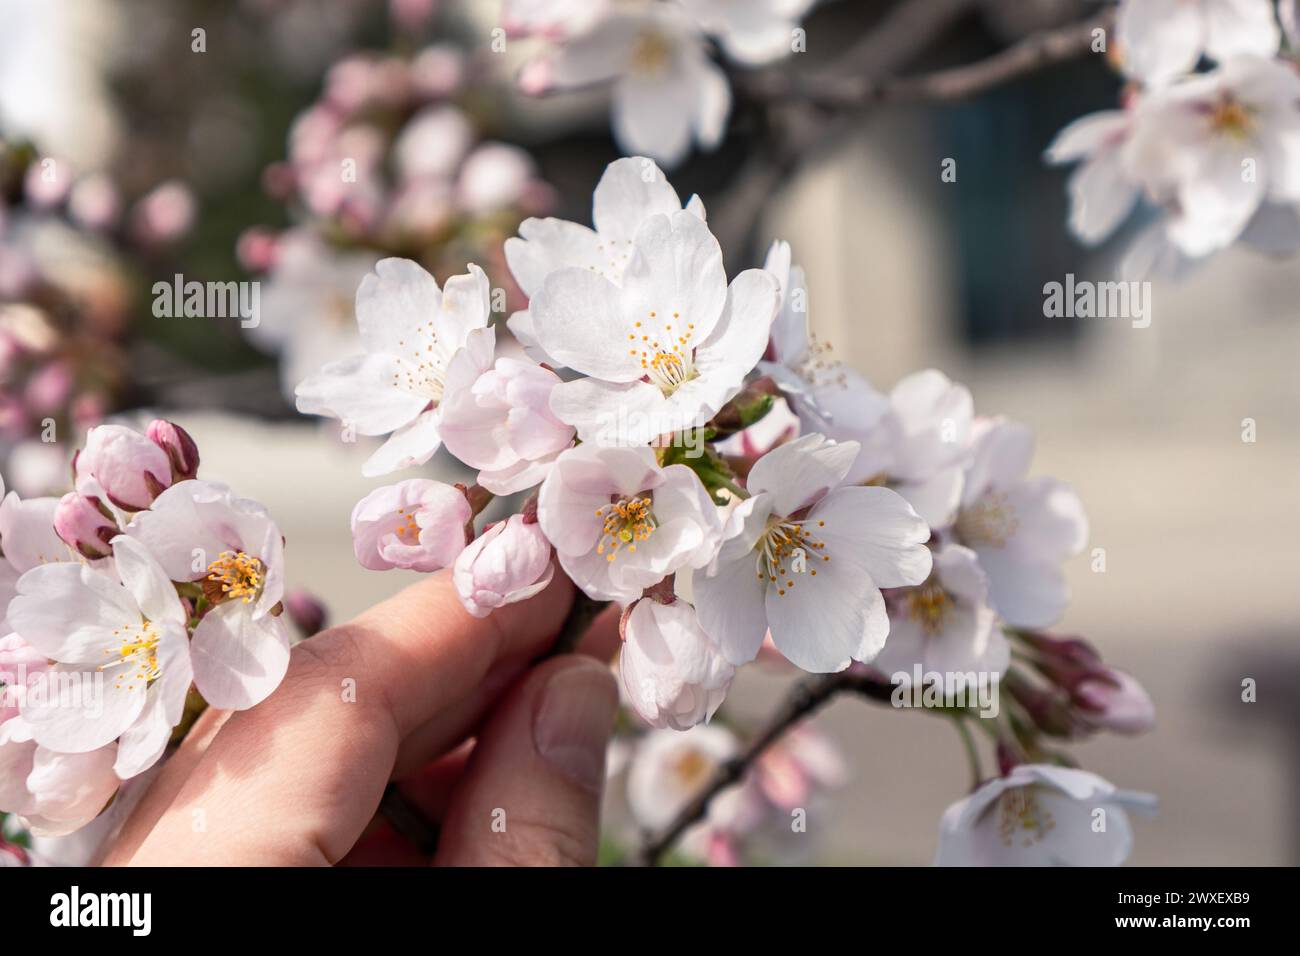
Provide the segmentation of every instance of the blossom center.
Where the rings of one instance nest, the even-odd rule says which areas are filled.
[[[927,635],[933,636],[941,631],[945,620],[952,606],[952,600],[940,584],[933,579],[918,587],[913,589],[908,596],[908,609],[910,616],[918,621]]]
[[[694,335],[694,324],[682,321],[680,312],[674,311],[662,316],[656,309],[647,313],[646,321],[636,321],[628,335],[630,357],[639,358],[641,370],[649,381],[660,389],[665,396],[671,396],[676,389],[697,376],[694,364],[694,350],[690,343]]]
[[[427,398],[435,405],[441,401],[445,390],[445,371],[455,349],[440,339],[432,318],[416,329],[413,338],[399,340],[397,358],[398,368],[392,375],[393,387]]]
[[[701,784],[714,767],[714,762],[698,750],[690,749],[681,754],[672,764],[672,769],[679,782],[684,789],[693,790]]]
[[[208,573],[202,582],[204,595],[213,605],[227,599],[237,599],[247,604],[257,597],[265,583],[265,566],[261,560],[242,551],[223,551],[218,558],[208,565]]]
[[[1005,493],[999,492],[990,492],[968,507],[961,510],[955,522],[955,529],[962,542],[972,547],[988,546],[1002,548],[1018,529],[1019,521]]]
[[[1000,799],[999,818],[999,836],[1003,846],[1010,847],[1019,839],[1021,845],[1027,847],[1037,842],[1041,842],[1056,825],[1052,814],[1042,806],[1033,787],[1020,787],[1005,791]]]
[[[814,565],[818,558],[824,563],[830,560],[825,543],[817,538],[809,522],[775,516],[768,518],[764,531],[755,546],[757,578],[767,585],[776,587],[778,596],[784,596],[795,584],[794,575],[806,573],[816,577],[817,571]],[[821,529],[827,522],[819,519],[815,525]]]
[[[421,531],[416,518],[416,512],[413,510],[409,512],[403,508],[398,508],[397,513],[399,523],[394,530],[395,535],[405,545],[418,545],[419,537]]]
[[[672,58],[673,46],[670,40],[657,30],[648,29],[642,31],[637,37],[631,53],[631,72],[644,76],[660,74],[666,70]]]
[[[1249,135],[1254,125],[1253,110],[1228,94],[1212,107],[1210,114],[1210,123],[1213,131],[1238,139],[1242,139]]]
[[[629,553],[635,553],[638,543],[649,539],[658,525],[652,510],[652,499],[648,496],[637,496],[614,501],[596,510],[596,515],[604,520],[602,536],[597,546],[597,553],[604,555],[607,561],[613,562],[620,551],[625,547]]]
[[[847,385],[847,376],[842,363],[833,357],[832,343],[819,340],[816,334],[809,331],[805,356],[791,369],[802,379],[813,387],[822,388],[838,387],[844,389]]]
[[[113,630],[114,643],[105,649],[105,653],[116,658],[97,668],[101,671],[111,668],[119,668],[115,675],[115,689],[133,690],[138,682],[145,685],[161,676],[157,653],[159,638],[149,619],[143,619],[138,628],[128,624]]]

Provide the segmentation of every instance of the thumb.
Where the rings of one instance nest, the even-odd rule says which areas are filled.
[[[567,655],[550,660],[537,667],[504,698],[480,734],[468,766],[444,819],[436,863],[440,865],[503,865],[530,866],[595,864],[598,849],[600,800],[605,776],[605,754],[618,704],[617,684],[608,668],[588,656]]]

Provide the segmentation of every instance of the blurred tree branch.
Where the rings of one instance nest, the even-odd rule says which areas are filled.
[[[758,221],[771,196],[779,192],[802,166],[854,127],[852,123],[870,108],[899,103],[950,102],[970,98],[1045,68],[1077,58],[1092,50],[1097,30],[1109,33],[1115,16],[1111,9],[1088,19],[1034,33],[987,58],[971,63],[914,75],[898,75],[901,69],[932,45],[947,30],[979,6],[979,0],[907,0],[893,8],[876,27],[856,42],[826,70],[803,75],[777,69],[737,78],[738,88],[767,109],[774,140],[753,154],[737,176],[727,201],[711,211],[710,222],[724,249],[731,250],[730,269],[751,265],[757,251],[753,247]]]
[[[659,833],[647,836],[636,856],[641,865],[652,866],[690,827],[704,818],[713,799],[724,790],[741,781],[761,755],[788,731],[839,694],[847,692],[878,702],[889,702],[894,688],[874,677],[850,669],[833,674],[823,675],[797,684],[781,706],[751,740],[740,754],[719,766],[705,786],[678,814],[671,824]]]

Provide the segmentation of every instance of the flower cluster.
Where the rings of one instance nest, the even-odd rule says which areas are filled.
[[[1116,725],[1141,689],[1075,643],[1067,655],[1040,632],[1059,620],[1068,598],[1062,565],[1087,543],[1087,523],[1077,494],[1063,481],[1029,474],[1033,442],[1027,427],[975,414],[970,392],[933,369],[916,373],[882,395],[811,333],[803,275],[785,242],[774,243],[764,267],[729,277],[699,198],[684,203],[651,159],[633,156],[610,164],[595,190],[592,227],[555,219],[527,220],[504,250],[516,280],[530,300],[507,324],[524,353],[497,342],[487,277],[476,265],[442,285],[411,260],[385,259],[362,281],[355,300],[362,352],[327,365],[297,388],[299,410],[338,418],[361,435],[386,437],[363,468],[376,476],[428,462],[441,446],[479,475],[471,487],[414,477],[369,493],[351,515],[357,559],[367,568],[448,569],[466,611],[477,616],[540,591],[559,567],[592,600],[621,606],[621,676],[628,704],[652,727],[686,732],[713,717],[738,670],[764,650],[814,674],[858,668],[873,678],[922,691],[941,679],[940,707],[977,685],[996,691],[1011,672],[1014,715],[997,730],[1004,768],[1057,759],[1041,740]],[[516,513],[475,530],[476,519],[496,496],[527,496]],[[1011,668],[1011,639],[1024,644],[1037,677]]]
[[[437,42],[409,56],[375,52],[354,53],[336,63],[327,74],[321,96],[296,118],[289,134],[287,158],[266,168],[263,178],[268,192],[294,209],[299,225],[278,234],[257,226],[242,234],[237,251],[246,269],[266,275],[262,322],[248,331],[256,345],[279,353],[286,391],[328,361],[349,355],[359,345],[351,320],[351,297],[359,281],[383,253],[417,259],[441,275],[453,270],[452,263],[478,258],[488,263],[490,273],[504,272],[500,245],[525,216],[545,212],[553,201],[552,190],[539,176],[532,158],[518,146],[482,138],[479,121],[464,100],[470,67],[463,52],[451,42]]]
[[[222,485],[198,479],[199,452],[190,436],[176,425],[158,419],[143,434],[115,423],[92,428],[74,462],[74,490],[59,498],[21,499],[11,491],[0,505],[0,733],[0,810],[20,817],[34,834],[59,835],[79,829],[98,816],[124,783],[151,769],[204,705],[241,710],[259,703],[280,683],[289,662],[289,628],[283,621],[283,539],[265,508]]]
[[[65,436],[79,434],[117,408],[131,384],[123,347],[131,328],[137,294],[127,260],[131,254],[153,254],[184,237],[194,220],[195,200],[181,184],[169,181],[133,199],[105,172],[82,172],[61,157],[41,156],[31,143],[0,139],[0,457],[13,483],[26,493],[41,494],[62,486],[67,464]]]
[[[602,84],[611,84],[613,132],[626,153],[647,155],[672,168],[688,155],[693,141],[706,150],[716,147],[722,137],[731,108],[731,89],[725,72],[709,57],[709,40],[714,39],[731,61],[748,68],[774,62],[801,48],[799,23],[816,0],[637,0],[626,4],[607,0],[506,0],[503,7],[504,30],[516,36],[542,36],[551,46],[530,60],[519,74],[519,87],[532,95]]]
[[[1129,79],[1120,109],[1090,114],[1066,127],[1046,152],[1049,163],[1080,163],[1070,181],[1072,231],[1089,245],[1105,240],[1127,219],[1141,198],[1155,207],[1159,215],[1136,239],[1121,268],[1125,275],[1178,274],[1238,241],[1275,256],[1300,251],[1300,74],[1294,61],[1280,54],[1285,28],[1292,56],[1297,45],[1295,0],[1225,0],[1121,0],[1116,23],[1117,54]],[[1214,66],[1197,72],[1205,59]]]

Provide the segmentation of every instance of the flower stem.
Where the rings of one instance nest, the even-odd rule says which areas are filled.
[[[969,763],[971,774],[971,791],[977,790],[983,780],[980,757],[972,734],[965,718],[960,716],[954,716],[954,724],[961,740]]]

